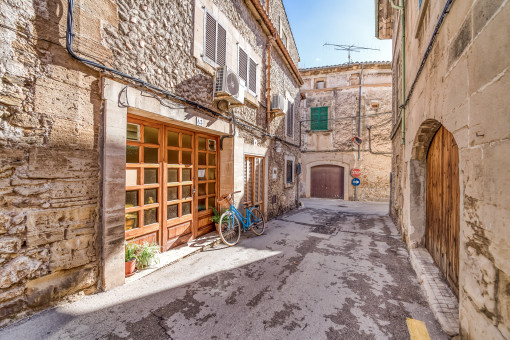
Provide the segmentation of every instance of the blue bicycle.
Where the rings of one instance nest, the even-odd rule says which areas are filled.
[[[222,240],[227,246],[233,246],[239,242],[241,233],[241,225],[244,232],[250,229],[257,235],[259,236],[263,234],[265,229],[265,221],[262,213],[258,206],[252,206],[252,202],[246,202],[243,204],[245,207],[245,217],[236,209],[234,204],[233,195],[241,191],[237,191],[232,193],[221,196],[217,201],[224,207],[229,209],[221,215],[219,222],[219,233]]]

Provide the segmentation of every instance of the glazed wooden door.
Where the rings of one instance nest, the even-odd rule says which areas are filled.
[[[217,137],[199,133],[178,127],[128,115],[126,155],[126,240],[141,243],[146,241],[150,243],[156,242],[165,250],[172,248],[213,230],[214,226],[211,221],[212,208],[216,206],[218,179],[218,162]]]
[[[460,210],[459,158],[458,147],[452,134],[442,126],[434,137],[427,154],[427,179],[426,216],[427,220],[426,233],[426,247],[445,276],[452,289],[458,296],[459,256]]]
[[[325,198],[344,199],[344,168],[339,166],[329,165],[319,165],[311,168],[311,197]]]
[[[245,158],[245,202],[250,202],[254,205],[259,207],[264,212],[264,198],[265,194],[264,190],[265,176],[265,159],[262,157],[247,155]]]

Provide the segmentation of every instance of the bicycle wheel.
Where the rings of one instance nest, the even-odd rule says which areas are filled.
[[[229,246],[233,246],[238,243],[240,238],[241,232],[241,228],[240,223],[233,213],[229,212],[224,212],[220,218],[219,225],[219,231],[220,237],[225,244]]]
[[[253,216],[250,216],[252,224],[251,225],[251,229],[255,234],[259,236],[263,234],[265,229],[265,222],[263,214],[259,208],[255,207],[250,210],[250,211]]]

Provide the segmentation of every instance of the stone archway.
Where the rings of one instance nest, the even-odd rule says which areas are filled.
[[[426,221],[426,191],[427,151],[436,133],[441,126],[440,122],[434,119],[427,119],[421,125],[418,130],[414,139],[409,166],[409,178],[410,188],[409,213],[408,243],[410,248],[425,247]]]

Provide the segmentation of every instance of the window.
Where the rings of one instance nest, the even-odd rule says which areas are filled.
[[[286,135],[289,137],[294,137],[294,105],[295,104],[290,101],[288,101],[286,116]]]
[[[311,130],[313,131],[328,130],[328,107],[319,107],[315,108],[311,108]]]
[[[238,74],[241,79],[245,81],[246,86],[248,90],[252,95],[256,96],[257,86],[257,65],[253,59],[249,57],[245,50],[239,47],[238,54]]]
[[[226,54],[227,50],[226,45],[226,29],[220,24],[217,21],[210,13],[206,11],[205,13],[204,38],[204,60],[216,67],[217,66],[226,66]]]
[[[325,85],[325,81],[317,81],[315,87],[315,89],[324,89]]]
[[[292,184],[294,180],[294,174],[293,170],[294,166],[293,167],[294,161],[290,159],[287,159],[286,162],[286,184]]]

